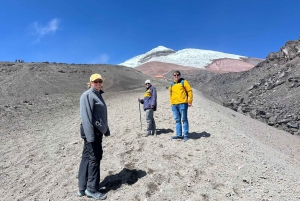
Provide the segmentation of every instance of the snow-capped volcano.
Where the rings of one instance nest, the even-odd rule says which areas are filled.
[[[179,65],[199,68],[203,68],[213,62],[213,60],[220,59],[224,59],[224,58],[241,60],[247,57],[243,56],[208,50],[194,49],[190,48],[177,51],[177,52],[169,48],[163,46],[159,46],[143,54],[139,55],[124,62],[118,65],[130,67],[137,67],[148,62],[157,61],[167,63],[171,63]]]

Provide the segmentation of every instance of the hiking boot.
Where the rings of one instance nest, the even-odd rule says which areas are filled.
[[[183,140],[184,140],[185,143],[188,139],[188,137],[186,135]]]
[[[153,130],[152,133],[152,135],[156,136],[157,134],[156,135],[156,130]]]
[[[172,136],[172,139],[182,139],[184,137],[180,136]]]
[[[105,196],[107,195],[99,192],[95,192],[93,193],[87,190],[85,190],[85,195],[86,193],[87,197],[91,197],[97,200],[102,200],[106,199],[107,196]]]
[[[79,190],[77,193],[78,196],[80,197],[85,196],[85,190]]]
[[[145,137],[147,137],[151,135],[152,135],[151,132],[152,131],[146,131]]]

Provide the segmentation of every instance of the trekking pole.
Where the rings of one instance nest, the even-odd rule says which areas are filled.
[[[142,130],[142,124],[141,115],[140,102],[139,103],[139,110],[140,116],[140,120],[141,132]]]

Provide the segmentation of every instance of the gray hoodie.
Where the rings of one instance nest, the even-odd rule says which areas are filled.
[[[94,127],[98,130],[101,135],[106,133],[110,131],[109,130],[107,123],[107,108],[101,94],[104,93],[102,90],[99,92],[95,89],[92,86],[91,88],[83,93],[80,98],[80,115],[82,122],[83,130],[85,134],[86,140],[89,142],[94,142],[95,138]]]

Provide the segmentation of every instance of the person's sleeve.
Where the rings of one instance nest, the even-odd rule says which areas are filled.
[[[152,94],[151,101],[151,106],[156,106],[156,104],[157,92],[155,87],[152,87],[151,96]]]
[[[96,129],[102,134],[105,134],[106,133],[108,128],[107,121],[106,122],[102,119],[100,118],[93,123],[93,124]]]
[[[80,101],[80,118],[81,116],[83,130],[85,134],[86,140],[89,142],[94,142],[94,128],[92,122],[92,112],[93,100],[89,100],[89,96],[87,95],[83,95],[85,96],[81,96]]]
[[[110,130],[108,126],[107,132],[103,135],[107,136],[105,137],[110,136]]]
[[[184,87],[188,95],[188,103],[191,104],[192,104],[193,100],[193,94],[192,89],[189,83],[187,83],[189,82],[185,80],[184,83]]]

